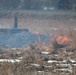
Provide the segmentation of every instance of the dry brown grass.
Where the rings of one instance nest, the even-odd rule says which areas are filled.
[[[68,36],[69,38],[69,48],[68,46],[69,50],[70,50],[74,51],[76,48],[76,30],[74,30],[71,28],[69,28]]]
[[[50,55],[45,55],[37,54],[37,52],[44,51],[40,49],[42,48],[34,47],[35,48],[31,47],[28,49],[31,49],[23,52],[24,53],[23,57],[24,57],[22,61],[18,63],[13,63],[9,62],[11,63],[7,62],[0,63],[0,75],[67,75],[67,74],[68,73],[68,75],[72,75],[76,75],[76,69],[74,66],[73,71],[72,73],[65,72],[59,71],[57,71],[53,70],[57,67],[55,63],[51,64],[47,64],[46,61],[43,61],[44,57],[45,58],[51,59],[53,57],[54,59],[54,56]],[[70,47],[65,51],[68,51],[69,52],[67,53],[65,55],[64,51],[63,52],[61,55],[61,50],[63,50],[67,49],[66,48],[65,46],[63,49],[58,48],[60,49],[56,49],[56,50],[60,50],[60,56],[57,58],[63,58],[61,59],[66,58],[68,58],[66,57],[70,55],[68,54],[70,51],[71,50],[73,50],[73,48],[76,52],[75,48],[76,50],[76,34],[75,36],[76,33],[72,31],[69,33],[69,36],[71,40],[69,43],[70,43],[69,46],[66,47]],[[35,67],[37,66],[29,65],[32,63],[36,63],[40,64],[40,67]],[[49,69],[45,68],[45,65],[49,65],[47,66],[52,65],[52,68]],[[42,71],[43,72],[38,72],[38,71]],[[54,43],[53,44],[54,46]]]
[[[51,71],[47,72],[46,73],[45,68],[42,64],[39,68],[37,67],[32,66],[28,63],[27,65],[25,62],[16,63],[12,63],[4,62],[5,63],[0,63],[0,75],[31,75],[29,74],[34,75],[67,75],[67,73],[59,71],[57,72],[56,70],[56,72],[51,69],[49,70]],[[73,68],[73,73],[71,74],[70,72],[69,75],[76,75],[76,68]],[[53,65],[54,69],[56,66],[54,63]],[[38,71],[42,71],[43,72],[38,72]]]

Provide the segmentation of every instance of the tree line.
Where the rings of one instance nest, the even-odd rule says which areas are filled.
[[[76,6],[76,0],[0,0],[0,9],[11,9],[15,8],[16,10],[16,8],[23,9],[43,9],[45,7],[51,7],[51,6],[55,7],[59,9],[73,9],[71,8]]]

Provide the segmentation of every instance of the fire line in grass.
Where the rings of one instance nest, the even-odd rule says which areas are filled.
[[[46,42],[42,42],[42,44],[40,44],[42,39],[41,40],[40,33],[38,32],[34,32],[38,37],[38,41],[36,41],[36,39],[34,44],[40,48],[43,49],[48,49],[52,47],[52,45],[59,45],[57,46],[62,45],[66,45],[69,41],[69,40],[68,36],[62,35],[54,35],[56,36],[52,35],[48,35],[50,36],[50,44],[48,45],[46,45]]]

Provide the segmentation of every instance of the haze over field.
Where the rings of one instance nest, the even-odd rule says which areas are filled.
[[[54,29],[59,28],[60,30],[60,28],[64,29],[68,28],[67,29],[71,28],[71,27],[75,29],[76,27],[76,19],[70,19],[72,18],[68,19],[45,19],[31,18],[19,18],[18,21],[18,28],[24,29],[24,28],[28,29],[32,32],[36,32],[45,33],[47,34],[48,32],[50,35],[51,30]],[[0,18],[0,28],[13,28],[14,22],[14,18]]]

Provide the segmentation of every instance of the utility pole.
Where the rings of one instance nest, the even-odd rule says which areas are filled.
[[[14,28],[18,28],[18,11],[15,15],[14,20]]]

